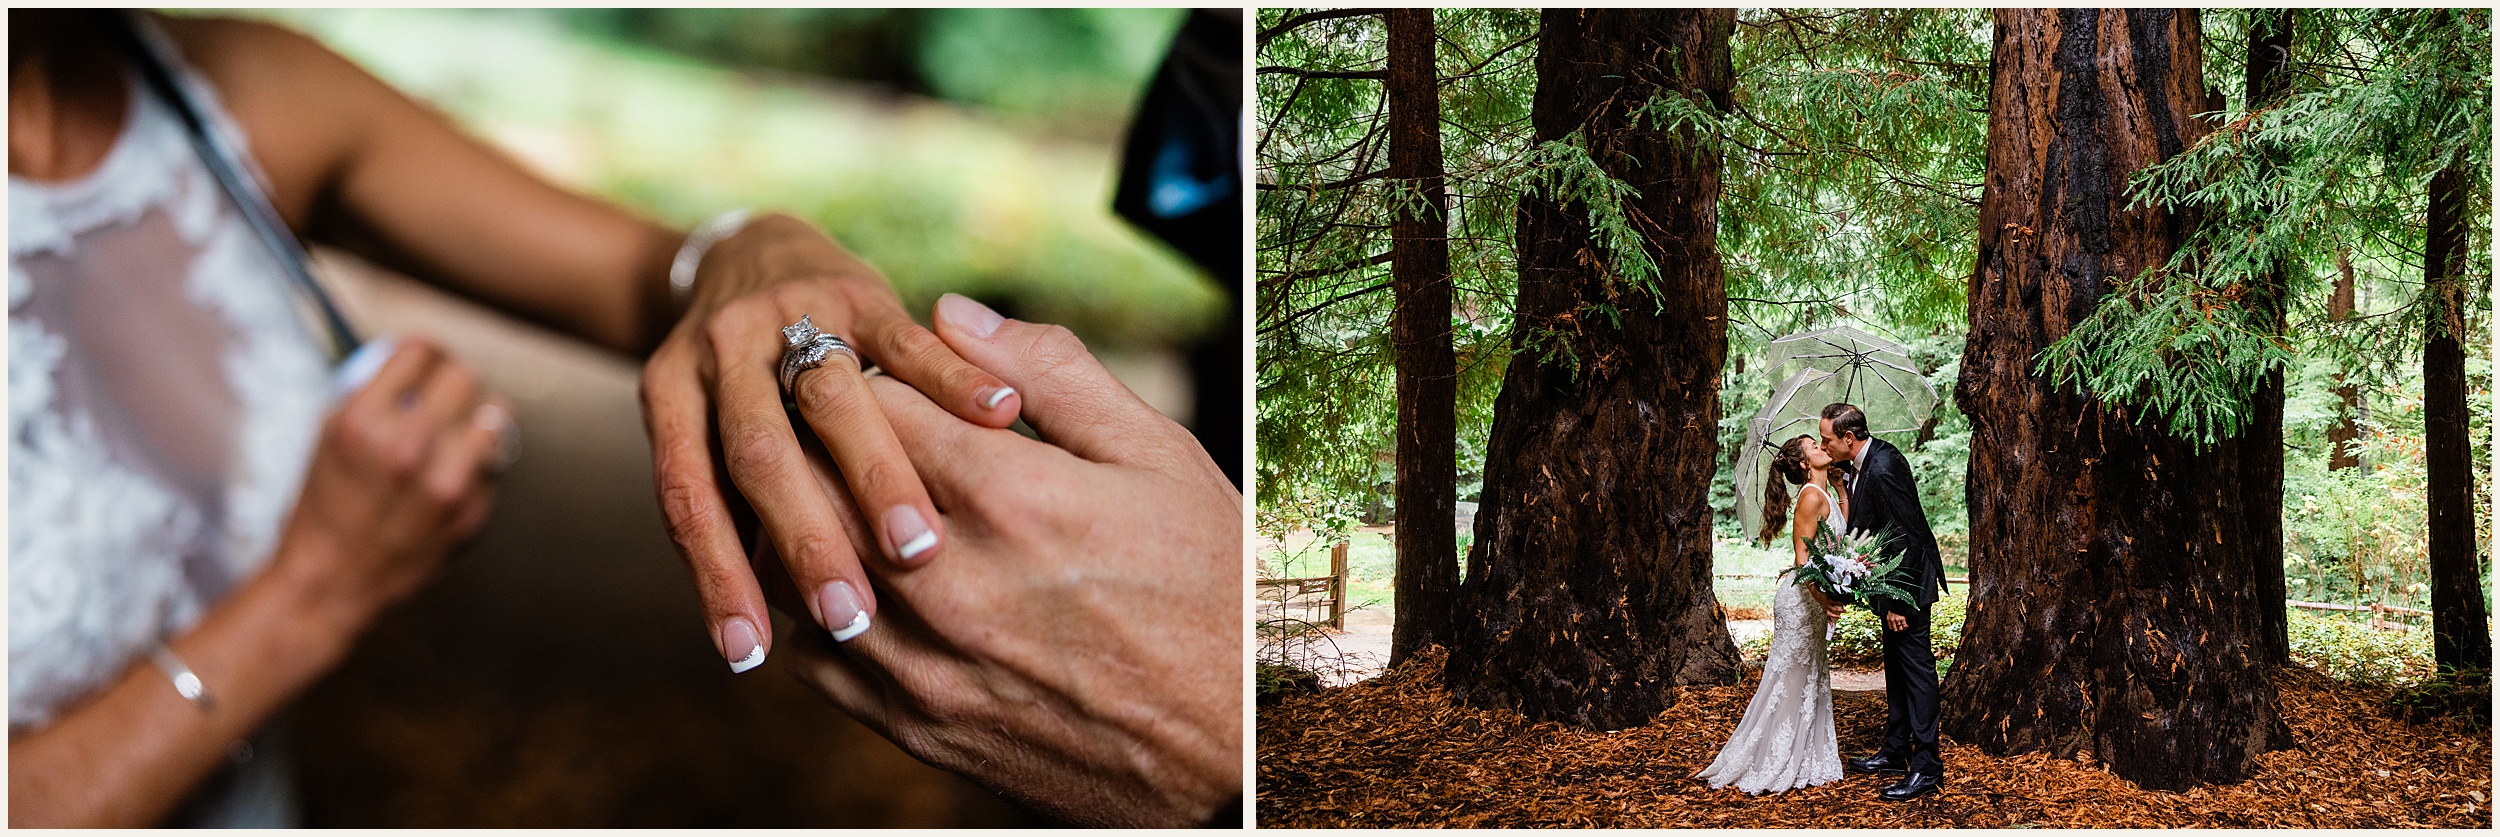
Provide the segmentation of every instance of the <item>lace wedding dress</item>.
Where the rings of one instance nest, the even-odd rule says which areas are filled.
[[[1803,589],[1783,577],[1773,597],[1773,635],[1759,687],[1738,726],[1710,766],[1695,775],[1716,788],[1732,785],[1751,795],[1822,784],[1842,778],[1831,701],[1825,613]],[[1828,511],[1823,525],[1846,531],[1842,516],[1826,494]],[[1821,492],[1821,488],[1808,484],[1805,488]]]
[[[131,82],[122,132],[96,171],[70,182],[9,179],[8,715],[12,734],[46,727],[144,661],[152,647],[189,629],[229,590],[267,562],[298,492],[330,395],[326,352],[300,315],[288,279],[194,153],[173,110],[142,86]],[[220,826],[290,825],[294,808],[283,749],[266,737],[196,792],[172,824]],[[176,68],[240,148],[240,136],[195,74]]]

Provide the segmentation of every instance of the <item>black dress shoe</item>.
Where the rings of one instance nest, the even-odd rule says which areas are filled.
[[[1856,772],[1871,773],[1890,773],[1897,774],[1906,772],[1905,759],[1881,753],[1868,757],[1847,759],[1847,766]]]
[[[1908,773],[1899,784],[1883,789],[1878,795],[1882,800],[1892,802],[1908,801],[1935,791],[1940,785],[1940,777],[1922,773]]]

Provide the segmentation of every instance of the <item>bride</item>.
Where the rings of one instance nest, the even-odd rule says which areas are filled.
[[[1773,597],[1774,632],[1759,686],[1740,723],[1710,766],[1696,774],[1714,789],[1732,785],[1748,793],[1758,794],[1823,784],[1843,777],[1832,713],[1823,596],[1809,586],[1782,580]],[[1787,483],[1804,485],[1796,500],[1792,541],[1797,566],[1805,563],[1818,526],[1828,525],[1845,532],[1845,492],[1836,500],[1829,474],[1833,460],[1812,436],[1801,435],[1785,442],[1770,465],[1780,479],[1766,480],[1764,541],[1777,536],[1788,508]]]

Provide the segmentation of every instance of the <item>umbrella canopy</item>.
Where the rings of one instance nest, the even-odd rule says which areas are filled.
[[[1772,341],[1765,350],[1767,364],[1775,371],[1784,365],[1833,373],[1842,377],[1841,392],[1854,397],[1844,398],[1868,413],[1871,429],[1882,430],[1875,423],[1887,421],[1906,421],[1912,430],[1924,423],[1932,414],[1938,398],[1911,360],[1904,345],[1853,327],[1839,326],[1785,336]],[[1878,403],[1907,411],[1878,419]]]
[[[1886,379],[1881,373],[1870,371],[1854,374],[1847,367],[1837,371],[1809,368],[1798,371],[1781,382],[1762,408],[1749,422],[1746,441],[1735,471],[1738,517],[1748,537],[1758,534],[1763,521],[1762,491],[1766,480],[1779,478],[1771,473],[1770,464],[1782,444],[1798,435],[1818,435],[1821,409],[1827,404],[1844,401],[1858,406],[1868,418],[1870,432],[1878,435],[1914,433],[1922,426],[1935,402],[1935,395],[1914,371],[1905,379]]]

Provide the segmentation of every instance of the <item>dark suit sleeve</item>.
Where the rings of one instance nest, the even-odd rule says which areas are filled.
[[[1941,584],[1942,569],[1939,550],[1918,498],[1913,477],[1909,474],[1907,461],[1896,452],[1887,458],[1886,467],[1874,470],[1874,492],[1882,509],[1883,519],[1902,540],[1902,546],[1907,553],[1903,569],[1909,571],[1914,588],[1923,595]]]

